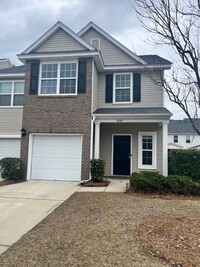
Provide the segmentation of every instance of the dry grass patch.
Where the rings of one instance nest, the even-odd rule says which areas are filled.
[[[175,217],[200,215],[200,201],[192,200],[180,200],[148,199],[122,193],[76,193],[66,201],[44,220],[22,238],[7,251],[0,256],[0,267],[10,266],[31,267],[35,266],[40,267],[53,266],[86,267],[124,267],[157,267],[172,266],[158,257],[155,257],[144,251],[137,240],[137,233],[140,227],[144,222],[156,217],[165,216]]]

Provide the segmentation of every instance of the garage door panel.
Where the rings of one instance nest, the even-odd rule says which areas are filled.
[[[59,180],[76,181],[80,181],[81,177],[81,136],[74,135],[58,136],[39,135],[35,135],[33,138],[32,161],[31,175],[31,179],[36,179]]]

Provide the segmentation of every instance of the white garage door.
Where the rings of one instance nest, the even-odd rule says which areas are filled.
[[[81,135],[35,135],[33,137],[32,158],[31,175],[31,179],[56,180],[77,181],[81,181],[81,162],[82,146]]]
[[[0,139],[0,159],[7,157],[20,157],[20,138],[4,138]]]

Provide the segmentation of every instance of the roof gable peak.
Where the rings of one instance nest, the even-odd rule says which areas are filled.
[[[60,21],[57,22],[57,23],[46,32],[30,46],[21,54],[27,54],[31,52],[33,50],[37,48],[50,38],[52,35],[60,29],[61,29],[71,36],[73,38],[82,45],[88,49],[88,50],[93,51],[95,50],[95,48],[84,40],[77,34],[64,24]]]
[[[90,21],[87,25],[78,32],[78,34],[81,38],[90,28],[92,28],[102,35],[116,46],[121,49],[121,50],[127,54],[139,63],[145,65],[143,64],[147,64],[146,62],[130,50],[118,41],[105,31],[94,23],[95,22]]]

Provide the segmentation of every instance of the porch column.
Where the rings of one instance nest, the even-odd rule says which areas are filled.
[[[99,121],[95,121],[95,145],[94,158],[97,159],[99,158],[100,144],[100,123]]]
[[[163,175],[166,176],[168,175],[168,122],[163,122]]]

